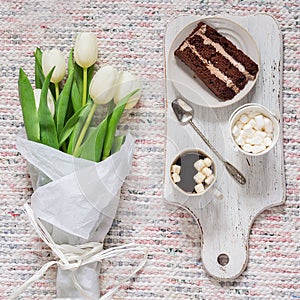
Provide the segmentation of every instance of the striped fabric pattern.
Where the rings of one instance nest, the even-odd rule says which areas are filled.
[[[101,1],[91,0],[47,1],[5,0],[0,2],[0,57],[1,61],[0,102],[1,177],[0,200],[0,300],[8,299],[9,294],[31,276],[45,263],[54,258],[51,251],[37,236],[31,226],[22,205],[31,198],[32,190],[26,161],[18,152],[15,145],[17,134],[23,126],[21,108],[19,103],[17,83],[19,68],[23,68],[30,78],[34,79],[34,61],[33,52],[38,45],[43,50],[56,47],[62,50],[66,57],[74,42],[76,34],[82,31],[93,31],[99,40],[99,64],[110,63],[116,67],[132,71],[141,77],[144,85],[143,96],[138,105],[124,115],[119,130],[129,131],[137,138],[132,169],[122,189],[120,205],[111,229],[105,241],[105,249],[132,241],[149,250],[149,259],[145,268],[127,284],[123,285],[112,299],[275,299],[300,299],[300,240],[299,227],[300,183],[299,145],[300,141],[299,38],[299,2],[283,0],[232,1],[210,0],[193,1],[163,0],[113,0]],[[282,30],[284,46],[283,90],[284,146],[287,188],[287,199],[284,205],[264,212],[256,220],[250,233],[250,259],[247,270],[234,282],[218,282],[208,276],[203,268],[200,256],[200,238],[195,221],[186,211],[166,206],[163,201],[163,181],[165,134],[164,74],[163,41],[166,23],[172,18],[181,14],[213,15],[223,13],[238,15],[254,14],[259,12],[269,13],[276,18]],[[103,294],[125,277],[142,256],[130,254],[103,262],[100,273],[101,289]],[[44,277],[27,289],[20,299],[55,299],[56,268],[51,268]]]

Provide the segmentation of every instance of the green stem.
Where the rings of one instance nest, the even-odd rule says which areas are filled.
[[[81,131],[74,149],[73,155],[76,157],[78,156],[78,151],[84,138],[90,124],[96,109],[97,105],[98,104],[94,103],[93,104],[91,111],[90,111],[85,123],[84,126]]]
[[[59,84],[57,83],[55,83],[55,87],[56,99],[57,102],[59,95]]]
[[[87,68],[83,68],[83,86],[82,101],[82,105],[83,107],[86,103],[87,89]]]

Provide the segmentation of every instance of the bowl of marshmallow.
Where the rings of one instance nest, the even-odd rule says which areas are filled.
[[[251,156],[259,156],[267,153],[274,147],[278,140],[279,136],[279,121],[267,108],[259,104],[246,104],[234,110],[229,120],[229,124],[230,136],[233,143],[234,147],[244,154]]]

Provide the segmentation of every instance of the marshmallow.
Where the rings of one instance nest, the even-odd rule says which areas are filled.
[[[241,115],[239,119],[241,122],[245,124],[246,123],[249,121],[249,117],[247,115],[243,114],[244,115]]]
[[[272,122],[269,118],[265,117],[264,120],[264,127],[265,131],[269,133],[273,132],[273,126]]]
[[[265,138],[267,134],[265,133],[267,132],[261,131],[256,131],[255,136],[259,136],[260,137]]]
[[[194,188],[197,194],[201,193],[205,190],[203,185],[204,184],[201,183],[197,184]]]
[[[256,123],[254,119],[250,119],[247,123],[249,125],[253,128],[254,127]]]
[[[255,123],[254,128],[258,130],[261,130],[264,126],[264,119],[263,115],[260,114],[260,115],[255,116],[254,121],[255,119]]]
[[[252,151],[255,155],[256,154],[265,150],[266,148],[267,147],[263,144],[259,145],[255,145],[252,147]]]
[[[248,136],[248,137],[252,137],[253,136],[255,132],[251,125],[247,123],[243,128],[245,132]]]
[[[179,181],[181,180],[179,174],[175,173],[174,173],[170,176],[172,176],[172,179],[174,182],[175,183],[181,182]]]
[[[199,160],[194,163],[194,167],[199,173],[206,165],[204,161],[204,160],[201,159]]]
[[[202,174],[203,174],[208,177],[209,176],[212,174],[212,170],[210,168],[206,167],[202,169]]]
[[[243,145],[242,148],[245,152],[252,152],[252,145],[246,143],[246,144]]]
[[[239,135],[241,130],[240,131],[240,127],[239,129],[236,125],[234,127],[233,125],[232,132],[233,136],[236,137]]]
[[[258,139],[257,137],[251,137],[253,138],[248,138],[246,139],[246,143],[253,145],[258,144],[260,144],[262,141],[262,139]]]
[[[246,139],[248,137],[246,132],[242,129],[240,132],[240,136],[244,139]]]
[[[177,165],[172,165],[171,168],[171,172],[174,173],[180,174],[181,168],[181,166]]]
[[[212,173],[211,175],[206,178],[205,181],[206,184],[209,185],[212,183],[215,177]]]
[[[244,125],[241,121],[237,121],[236,124],[236,126],[240,129],[242,129]]]
[[[198,184],[203,182],[206,177],[203,173],[199,172],[193,177],[196,183]]]
[[[267,147],[272,145],[272,139],[269,137],[265,137],[263,141],[263,144]]]
[[[244,137],[238,136],[235,140],[237,144],[241,146],[245,144],[245,140],[242,138]]]
[[[211,159],[207,157],[207,158],[204,159],[204,162],[207,167],[209,167],[213,164],[212,163]]]
[[[246,144],[247,143],[254,145],[262,144],[264,138],[261,136],[256,134],[258,133],[256,132],[255,136],[251,138],[247,138],[246,140]]]

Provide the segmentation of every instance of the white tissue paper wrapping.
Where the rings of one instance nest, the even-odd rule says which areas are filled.
[[[120,189],[130,169],[134,145],[134,139],[129,133],[126,137],[125,142],[119,151],[100,163],[96,163],[91,161],[75,157],[39,143],[28,141],[24,134],[17,138],[17,148],[30,164],[30,171],[34,192],[31,199],[31,207],[36,217],[41,220],[56,243],[61,244],[79,245],[88,242],[102,242],[111,227],[118,206]],[[99,273],[100,263],[93,263],[89,265],[79,267],[75,274],[79,284],[88,294],[91,299],[98,299],[100,294]],[[70,271],[58,269],[57,276],[57,298],[84,299],[80,293],[74,286]]]

